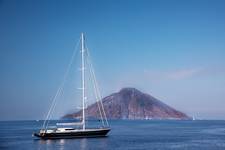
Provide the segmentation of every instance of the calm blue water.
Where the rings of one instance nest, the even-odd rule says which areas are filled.
[[[71,139],[44,140],[40,140],[31,136],[34,131],[40,128],[42,122],[30,121],[20,121],[0,122],[0,149],[58,149],[62,150],[79,149],[83,150],[92,149],[103,149],[112,150],[116,149],[120,150],[129,149],[145,149],[152,150],[150,149],[165,150],[188,150],[192,149],[201,150],[213,150],[211,149],[225,150],[225,121],[150,121],[127,121],[115,120],[110,122],[112,129],[108,137],[104,138],[93,138]]]

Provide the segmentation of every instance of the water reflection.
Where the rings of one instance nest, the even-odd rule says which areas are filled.
[[[60,139],[59,142],[60,146],[60,150],[64,150],[65,144],[66,143],[65,139]]]
[[[107,137],[101,137],[103,138],[98,137],[100,138],[83,138],[65,139],[51,139],[45,140],[41,139],[37,140],[34,140],[34,144],[38,146],[38,149],[57,149],[62,150],[78,148],[78,149],[85,150],[91,149],[94,147],[98,149],[107,149],[108,143]]]
[[[46,140],[40,139],[34,140],[34,141],[37,145],[38,143],[38,149],[55,149],[64,150],[65,148],[66,143],[66,139],[50,139]]]
[[[82,150],[86,150],[87,148],[87,140],[88,139],[85,138],[81,139],[80,143],[81,141],[80,148]]]

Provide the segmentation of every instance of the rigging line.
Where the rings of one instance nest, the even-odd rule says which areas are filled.
[[[103,125],[104,127],[105,125],[105,124],[102,114],[99,102],[98,101],[99,97],[98,99],[98,96],[95,84],[93,79],[94,77],[93,78],[93,73],[91,69],[90,70],[91,66],[91,63],[87,53],[88,52],[85,53],[87,58],[86,61],[87,64],[89,69],[88,69],[90,74],[90,78],[89,78],[92,82],[93,87],[94,91],[94,93],[96,100],[98,108],[100,115],[101,121]],[[88,51],[86,44],[85,43],[85,47],[86,51]]]
[[[97,91],[97,94],[99,98],[98,98],[101,105],[100,105],[102,109],[104,115],[104,119],[107,125],[108,125],[107,118],[105,114],[104,108],[101,99],[102,101],[102,98],[99,90],[99,86],[98,86],[96,78],[92,64],[93,63],[89,63],[91,64],[91,67],[89,68],[91,68],[94,81],[95,86]],[[89,53],[88,54],[90,59],[90,53],[88,50]]]
[[[102,97],[100,93],[99,88],[98,88],[97,89],[100,99],[100,103],[102,107],[103,112],[107,126],[109,126],[108,122],[104,108],[102,100]],[[95,83],[97,87],[98,87],[98,83],[97,84],[96,76],[95,79]],[[95,76],[95,74],[93,75]]]
[[[49,109],[49,114],[46,119],[47,121],[46,129],[48,125],[50,120],[49,119],[51,116],[53,112],[53,110],[54,110],[57,103],[57,99],[60,94],[62,93],[64,85],[70,69],[73,62],[74,58],[77,53],[77,52],[76,50],[78,45],[80,41],[80,39],[79,39],[75,47],[75,49],[71,58],[70,62],[67,67],[66,71],[64,75],[63,81],[58,89],[53,101],[53,103],[50,110]]]
[[[93,72],[94,80],[95,83],[97,88],[96,87],[99,98],[101,106],[103,113],[107,126],[108,126],[108,123],[106,115],[102,101],[102,97],[99,89],[98,83],[96,79],[96,77],[94,72],[93,65],[91,68]]]
[[[43,126],[43,130],[44,128],[46,129],[49,123],[49,119],[56,105],[56,101],[58,96],[61,92],[63,89],[63,87],[65,83],[67,77],[70,69],[72,65],[74,58],[77,53],[78,49],[77,48],[79,44],[81,39],[79,37],[79,39],[76,44],[72,56],[68,65],[66,71],[64,75],[63,80],[58,89],[56,94],[53,98],[53,99],[50,109],[47,114],[46,119],[44,121]],[[46,124],[47,121],[47,126]]]
[[[93,79],[92,81],[91,79],[93,86],[96,100],[100,115],[101,121],[103,125],[104,127],[105,125],[102,114],[99,102],[98,94],[97,93],[96,86],[94,82],[94,81],[93,77],[94,79],[93,74],[93,73],[91,69],[91,63],[88,57],[87,58],[87,62],[89,66],[90,69],[89,70],[91,77],[89,78]]]
[[[90,69],[92,69],[93,74],[94,78],[93,78],[97,88],[96,87],[98,95],[100,100],[100,102],[103,112],[104,116],[107,126],[109,126],[108,122],[104,108],[102,101],[102,97],[100,93],[98,84],[96,78],[95,73],[93,68],[92,63],[90,63],[91,65]],[[90,61],[91,61],[90,57],[90,53],[87,47],[87,55]]]
[[[93,70],[91,61],[89,55],[87,54],[88,59],[87,59],[89,63],[90,73],[92,77],[93,80],[92,80],[94,88],[94,90],[96,98],[97,104],[100,114],[100,115],[102,122],[103,126],[105,126],[105,123],[103,117],[101,108],[99,103],[101,103],[98,101],[101,101],[101,98],[100,98],[98,93],[96,83],[95,85],[94,75],[94,71]],[[88,52],[88,47],[87,50]]]
[[[50,117],[46,119],[48,120],[45,122],[47,122],[45,127],[45,131],[46,130],[50,122],[49,118],[51,117],[54,110],[56,106],[57,102],[57,98],[58,96],[61,92],[63,88],[61,87],[58,91],[55,97],[55,102],[52,108],[48,117]]]
[[[97,88],[95,84],[94,79],[93,79],[92,83],[93,81],[93,84],[96,97],[97,104],[99,111],[101,119],[103,126],[105,126],[105,123],[103,117],[101,108],[99,103],[100,99],[98,96],[97,91],[97,89],[95,88]],[[91,74],[92,74],[92,78],[94,77],[93,74],[92,70],[90,70]]]
[[[99,98],[99,101],[101,105],[100,105],[102,109],[103,113],[107,126],[108,126],[108,123],[106,115],[102,101],[102,97],[100,93],[98,84],[96,78],[96,76],[95,76],[93,68],[92,69],[94,78],[94,82],[95,82],[97,89],[96,87]]]

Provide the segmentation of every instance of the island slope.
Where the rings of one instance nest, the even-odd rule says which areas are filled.
[[[119,92],[111,94],[111,95],[104,98],[103,98],[102,102],[105,109],[106,115],[108,119],[183,119],[190,119],[190,117],[186,115],[186,114],[175,109],[171,107],[150,95],[148,94],[143,93],[138,90],[134,88],[124,88],[119,91]],[[86,109],[86,115],[88,118],[92,118],[96,119],[100,118],[97,103],[95,103],[91,105]],[[74,113],[65,115],[63,118],[80,118],[82,115],[82,111],[79,111]]]

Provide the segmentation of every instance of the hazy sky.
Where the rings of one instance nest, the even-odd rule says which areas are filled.
[[[123,87],[135,87],[192,116],[207,119],[225,119],[225,0],[120,0],[102,0],[48,1],[0,0],[0,120],[29,119],[43,119],[50,106],[51,98],[56,92],[81,32],[86,34],[89,48],[92,53],[92,57],[103,96],[119,91]]]

